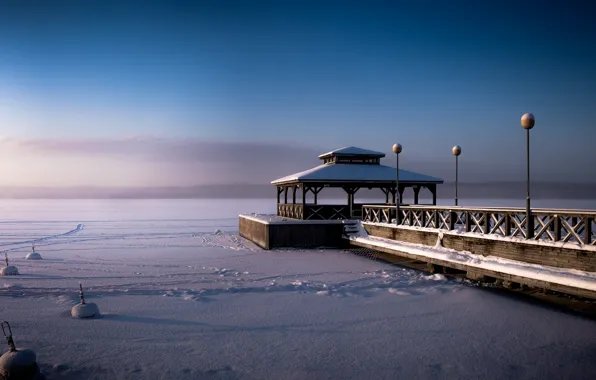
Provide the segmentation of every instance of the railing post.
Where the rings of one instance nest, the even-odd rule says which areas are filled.
[[[529,215],[527,212],[526,221],[526,238],[531,239],[534,237],[534,216],[532,212],[530,211]]]
[[[449,216],[449,230],[453,230],[455,229],[456,219],[456,214],[454,211],[450,211]]]
[[[593,218],[589,217],[584,217],[584,244],[589,246],[592,242],[591,236],[592,234],[592,226]]]
[[[510,213],[504,213],[504,226],[505,236],[510,236],[511,234],[511,217],[512,217]]]
[[[421,222],[421,227],[426,227],[426,212],[427,211],[423,210],[421,212],[420,224]]]
[[[434,228],[439,229],[440,223],[440,215],[438,211],[439,210],[435,210],[437,209],[433,210]]]
[[[553,215],[553,223],[552,221],[553,229],[553,233],[554,241],[556,242],[561,240],[561,223],[560,218],[557,214]]]
[[[492,215],[488,212],[485,212],[484,215],[484,234],[489,234],[490,232],[490,215]]]
[[[414,210],[410,209],[408,211],[408,225],[411,226],[413,225],[414,215]]]
[[[471,228],[471,224],[470,213],[471,212],[467,211],[465,213],[466,221],[465,219],[466,232],[470,232]]]

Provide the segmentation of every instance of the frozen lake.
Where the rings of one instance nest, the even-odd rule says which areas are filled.
[[[274,213],[275,200],[0,200],[0,250],[6,250],[11,264],[19,267],[20,277],[0,277],[0,318],[10,321],[17,346],[36,350],[38,361],[48,379],[177,379],[596,379],[596,322],[540,305],[437,276],[428,275],[335,250],[290,251],[263,251],[237,236],[238,213]],[[77,320],[70,317],[70,308],[78,302],[78,281],[84,284],[88,302],[96,302],[104,316],[98,320]],[[593,201],[541,205],[537,200],[536,207],[596,208]],[[23,260],[33,244],[44,259],[40,261]],[[511,205],[494,200],[476,204]]]

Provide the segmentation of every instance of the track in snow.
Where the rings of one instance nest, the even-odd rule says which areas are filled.
[[[84,226],[83,224],[78,224],[76,228],[64,233],[60,234],[52,235],[40,238],[29,240],[17,242],[5,243],[0,244],[0,247],[7,246],[21,245],[28,244],[32,244],[49,240],[57,238],[69,236],[79,232],[83,230]]]

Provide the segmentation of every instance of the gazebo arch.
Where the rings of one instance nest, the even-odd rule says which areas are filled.
[[[320,155],[323,164],[308,170],[290,175],[270,182],[277,187],[277,215],[289,218],[309,220],[349,219],[360,217],[362,205],[354,203],[354,196],[360,188],[380,188],[385,195],[385,202],[378,205],[386,205],[395,204],[396,186],[396,168],[380,164],[380,159],[386,157],[384,153],[351,146],[342,148]],[[405,188],[410,187],[414,189],[414,204],[419,204],[419,193],[422,188],[428,188],[433,196],[432,204],[436,206],[437,184],[442,184],[443,180],[435,177],[399,169],[399,190],[401,200]],[[325,187],[335,187],[344,189],[348,198],[347,204],[337,205],[318,205],[318,195]],[[306,204],[306,196],[310,191],[314,196],[314,203]],[[296,199],[296,193],[299,188],[302,194],[300,201]],[[292,195],[291,204],[288,200],[289,191]],[[389,197],[391,193],[391,203]]]

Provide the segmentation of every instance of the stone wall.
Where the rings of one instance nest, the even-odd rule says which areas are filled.
[[[260,247],[264,249],[270,249],[269,240],[269,224],[261,222],[256,221],[252,219],[246,218],[240,215],[239,220],[239,235],[244,238],[251,241]]]
[[[239,234],[264,249],[283,248],[317,248],[321,247],[332,248],[341,248],[349,245],[348,241],[342,238],[343,232],[343,224],[336,221],[329,221],[329,224],[322,221],[315,221],[311,223],[301,221],[300,223],[270,223],[240,216],[239,219]]]

